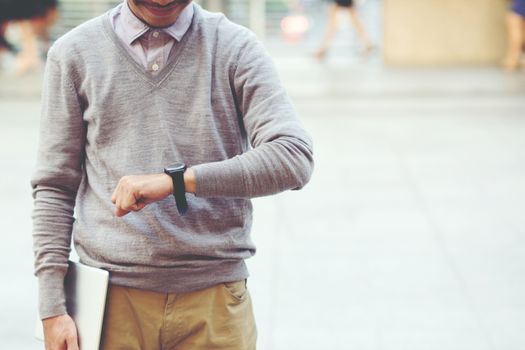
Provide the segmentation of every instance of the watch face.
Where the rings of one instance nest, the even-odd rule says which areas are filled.
[[[183,171],[186,169],[186,165],[183,163],[176,163],[170,166],[165,168],[165,171],[170,172],[176,172]]]

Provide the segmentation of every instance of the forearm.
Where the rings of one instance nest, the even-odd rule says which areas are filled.
[[[39,310],[41,318],[46,318],[62,314],[66,312],[63,282],[67,269],[71,243],[71,233],[73,221],[74,194],[59,189],[43,186],[37,186],[34,190],[33,229],[33,246],[35,258],[35,274],[38,278],[39,290]]]
[[[313,168],[313,160],[310,142],[306,140],[283,138],[262,145],[243,154],[224,161],[198,165],[193,168],[195,176],[195,195],[203,197],[225,197],[250,198],[269,195],[292,189],[298,189],[302,187],[309,181]]]

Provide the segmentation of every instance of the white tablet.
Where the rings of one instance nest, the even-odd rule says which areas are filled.
[[[98,350],[100,343],[109,278],[109,274],[107,271],[91,267],[75,262],[70,261],[67,275],[64,282],[68,314],[72,317],[76,324],[78,330],[80,350]],[[39,319],[36,326],[35,335],[39,340],[44,340],[42,323]]]

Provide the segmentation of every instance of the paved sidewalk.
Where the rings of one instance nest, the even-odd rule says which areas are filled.
[[[525,74],[505,74],[494,68],[458,69],[384,69],[374,65],[348,64],[338,58],[324,65],[310,64],[307,58],[296,61],[285,58],[277,61],[299,111],[315,139],[317,166],[311,184],[304,191],[258,201],[254,237],[259,246],[259,255],[252,268],[255,284],[263,349],[448,349],[525,349],[525,215]]]
[[[385,69],[376,63],[333,56],[321,65],[309,58],[307,49],[298,52],[270,45],[283,79],[306,126],[315,140],[316,170],[310,184],[303,190],[255,200],[254,240],[258,246],[258,255],[249,262],[252,275],[249,285],[253,295],[259,330],[259,350],[323,349],[448,350],[524,350],[525,346],[525,196],[525,74],[505,74],[494,68],[454,69]],[[0,290],[0,349],[41,349],[31,337],[36,305],[36,282],[31,276],[32,267],[29,175],[33,166],[37,139],[39,76],[15,82],[0,75],[0,152],[3,160],[0,205],[4,227],[4,244],[0,245],[0,266],[5,282]]]

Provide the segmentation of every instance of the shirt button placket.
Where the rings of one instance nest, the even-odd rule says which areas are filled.
[[[157,30],[151,32],[151,39],[152,43],[154,42],[156,43],[152,45],[155,47],[159,46],[158,45],[158,41],[160,40],[160,32]],[[155,73],[159,71],[160,69],[160,65],[158,56],[153,62],[153,63],[151,66],[151,70]]]

